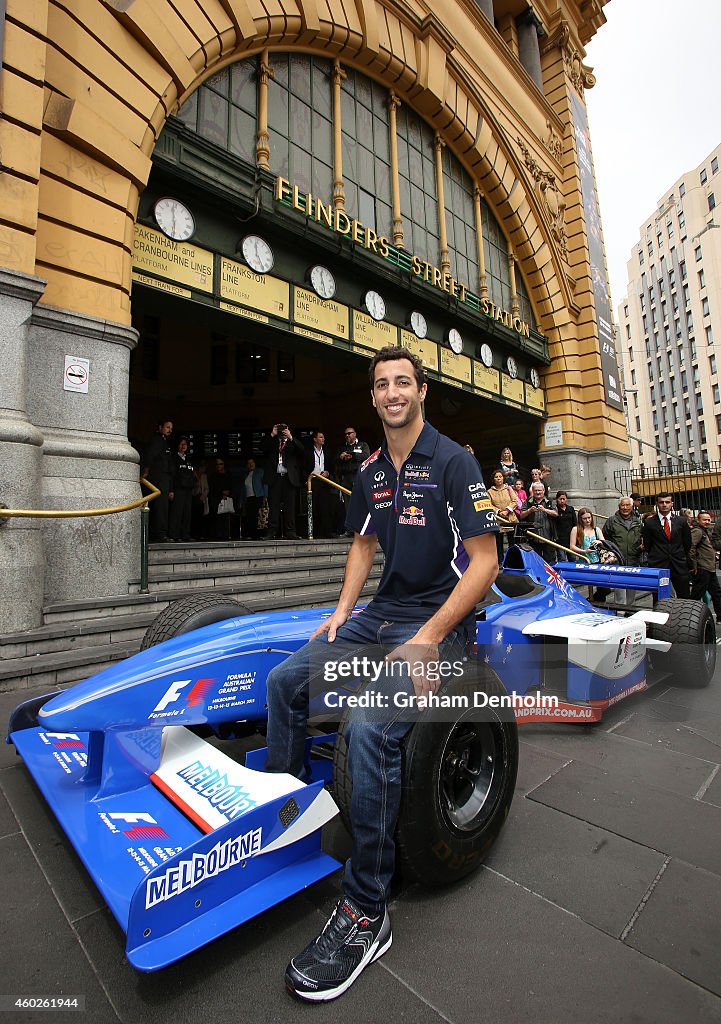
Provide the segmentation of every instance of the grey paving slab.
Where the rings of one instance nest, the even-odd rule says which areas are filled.
[[[4,795],[0,791],[0,838],[20,831],[20,827]]]
[[[522,728],[519,732],[519,765],[514,800],[524,795],[545,781],[565,764],[568,758],[548,750],[539,749],[526,741],[524,730]]]
[[[621,935],[639,903],[664,862],[664,855],[534,801],[516,797],[504,829],[485,862],[487,866],[580,917],[585,921],[616,937]]]
[[[567,759],[574,759],[607,771],[616,777],[625,779],[630,784],[652,780],[654,786],[682,796],[693,797],[707,779],[713,764],[670,750],[663,750],[611,733],[599,732],[591,728],[580,730],[576,727],[553,725],[547,728],[535,726],[525,739],[529,745],[548,750]]]
[[[416,895],[398,903],[394,911],[394,958],[387,965],[452,1022],[491,1021],[495,1024],[608,1024],[613,1021],[643,1024],[717,1023],[721,1017],[721,1000],[568,913],[485,869],[477,877],[451,891]]]
[[[714,804],[716,806],[721,807],[721,772],[717,772],[700,799],[706,803]]]
[[[673,970],[721,996],[721,877],[677,860],[671,860],[625,941],[630,945],[656,960],[669,966]]]
[[[653,849],[687,861],[717,874],[721,873],[721,809],[650,786],[637,783],[631,785],[624,779],[575,761],[532,792],[530,798]]]
[[[59,824],[23,764],[17,766],[0,772],[0,788],[46,876],[51,887],[66,916],[71,922],[106,905]]]
[[[97,913],[76,924],[85,948],[123,1022],[150,1024],[227,1024],[291,1024],[310,1020],[324,1022],[346,1019],[364,1024],[377,1021],[399,1021],[411,1024],[441,1024],[441,1017],[392,974],[381,966],[385,960],[393,970],[394,949],[365,972],[340,1003],[308,1007],[289,996],[284,987],[284,972],[290,957],[301,950],[320,931],[327,918],[300,895],[271,910],[165,970],[148,975],[137,974],[123,959],[124,937],[108,912]]]
[[[701,689],[696,689],[670,686],[670,687],[659,686],[649,693],[649,702],[660,702],[673,705],[680,709],[696,713],[696,717],[703,718],[709,715],[721,718],[721,685],[717,672],[709,686]]]
[[[721,738],[717,741],[710,740],[696,732],[693,727],[686,724],[664,721],[635,713],[626,721],[622,721],[614,731],[614,735],[621,736],[651,745],[657,750],[671,750],[704,760],[710,763],[721,763]]]
[[[86,1019],[103,1024],[117,1019],[90,964],[78,944],[76,935],[64,916],[44,878],[32,853],[22,835],[17,834],[0,839],[0,858],[3,868],[3,893],[1,917],[3,937],[0,988],[3,994],[50,995],[84,995],[86,999]],[[46,1024],[54,1016],[46,1012],[32,1014],[23,1012],[14,1019],[24,1022],[32,1020]]]

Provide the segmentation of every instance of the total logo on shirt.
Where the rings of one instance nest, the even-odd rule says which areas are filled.
[[[389,488],[383,490],[373,491],[372,494],[374,500],[380,500],[392,497],[392,490]]]
[[[422,526],[426,526],[426,519],[424,509],[415,505],[411,505],[407,507],[404,507],[398,521],[400,525]]]

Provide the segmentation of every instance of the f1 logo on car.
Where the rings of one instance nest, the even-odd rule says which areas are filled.
[[[146,812],[108,812],[106,817],[114,821],[119,821],[134,827],[122,831],[124,835],[131,839],[155,840],[168,838],[167,832],[159,825],[154,817]]]
[[[180,708],[170,711],[166,711],[169,705],[174,704],[179,700],[184,690],[193,683],[192,679],[174,681],[168,688],[148,717],[155,717],[181,714],[184,709]],[[197,680],[185,697],[186,706],[192,707],[202,703],[209,688],[215,680],[211,678]]]

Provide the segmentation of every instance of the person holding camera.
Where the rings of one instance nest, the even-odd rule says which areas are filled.
[[[267,538],[275,538],[280,536],[293,540],[298,539],[295,526],[297,502],[297,495],[304,479],[305,452],[301,443],[294,438],[287,424],[280,421],[273,426],[270,436],[266,439],[264,451],[266,459],[265,478],[268,488],[269,517]]]

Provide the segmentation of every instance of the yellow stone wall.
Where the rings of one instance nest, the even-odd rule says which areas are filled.
[[[378,79],[431,122],[475,179],[506,232],[530,291],[540,329],[549,339],[553,363],[544,375],[549,419],[562,419],[565,445],[628,452],[623,415],[605,404],[569,96],[593,83],[589,70],[582,65],[583,45],[603,22],[602,2],[545,0],[535,4],[549,33],[542,40],[543,95],[519,63],[514,24],[501,18],[501,34],[485,20],[473,0],[446,0],[440,17],[437,5],[411,0],[187,0],[7,0],[0,134],[3,167],[3,202],[0,214],[0,265],[48,279],[44,303],[123,324],[130,323],[131,243],[139,196],[149,177],[154,144],[166,120],[203,80],[237,58],[269,48],[332,55]],[[554,231],[536,179],[542,171],[553,175],[565,203],[565,248]]]

